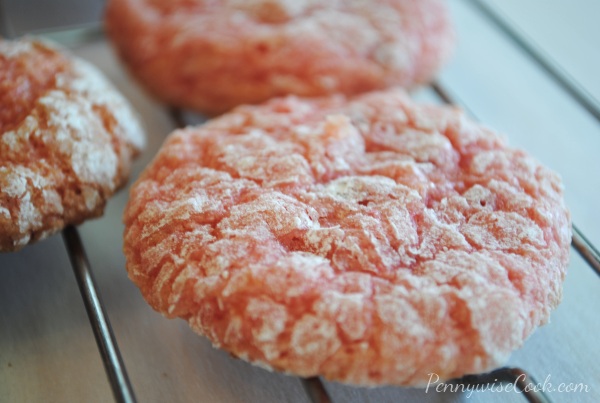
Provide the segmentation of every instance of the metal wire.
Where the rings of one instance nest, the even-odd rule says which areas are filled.
[[[572,227],[573,231],[572,246],[589,265],[594,269],[596,273],[600,276],[600,254],[597,249],[593,246],[583,234],[577,227],[578,226],[573,225]]]
[[[537,63],[539,67],[552,77],[556,83],[600,123],[600,105],[596,99],[573,79],[571,78],[569,74],[556,63],[552,62],[550,57],[537,47],[533,45],[531,40],[526,39],[526,35],[508,22],[506,16],[501,16],[499,12],[481,0],[469,0],[468,3],[472,5],[517,45],[526,54]]]
[[[504,367],[486,374],[466,376],[454,382],[472,386],[480,385],[488,388],[492,385],[499,384],[511,384],[515,386],[530,403],[550,403],[550,401],[541,391],[543,388],[539,386],[535,379],[528,374],[523,370],[519,368],[514,368]]]
[[[313,377],[309,378],[302,378],[301,381],[304,388],[312,403],[332,403],[333,401],[330,397],[324,385],[319,377]]]
[[[185,120],[184,114],[182,110],[181,109],[176,107],[173,107],[169,109],[169,111],[170,115],[177,128],[183,128],[187,126],[187,122]]]
[[[63,237],[73,269],[94,334],[115,399],[118,403],[135,403],[136,399],[127,374],[108,318],[106,314],[95,283],[85,251],[77,230],[74,226],[67,226],[62,233]]]

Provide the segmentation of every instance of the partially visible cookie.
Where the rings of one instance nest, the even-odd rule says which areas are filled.
[[[140,151],[145,141],[142,129],[129,104],[107,81],[95,67],[68,54],[46,41],[23,39],[15,41],[0,40],[0,251],[13,251],[62,229],[65,225],[81,223],[85,219],[101,215],[107,199],[126,182],[132,160]]]
[[[414,104],[401,90],[367,94],[350,100],[339,97],[311,100],[279,98],[257,107],[243,106],[202,126],[174,132],[132,189],[125,215],[125,252],[129,274],[149,303],[164,315],[184,318],[195,331],[206,336],[217,346],[255,364],[303,376],[323,375],[328,379],[363,385],[417,385],[426,383],[432,372],[445,379],[486,371],[500,365],[540,325],[546,322],[559,302],[569,255],[570,217],[564,203],[560,178],[524,152],[509,148],[501,136],[469,120],[458,109]]]
[[[321,1],[311,0],[173,0],[167,1],[145,0],[109,0],[105,18],[107,31],[119,54],[133,75],[158,98],[171,105],[188,108],[211,115],[221,113],[239,104],[256,103],[281,95],[321,96],[335,93],[354,94],[396,85],[411,87],[428,81],[448,58],[454,44],[454,35],[445,0],[390,0]]]

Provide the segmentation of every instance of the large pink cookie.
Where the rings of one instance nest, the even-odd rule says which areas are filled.
[[[217,346],[255,364],[303,376],[322,375],[329,379],[361,385],[420,385],[434,372],[443,379],[486,371],[503,363],[559,303],[569,254],[570,217],[564,205],[560,178],[523,152],[508,148],[499,135],[469,120],[457,109],[414,104],[402,91],[367,94],[348,101],[342,97],[305,101],[292,97],[273,100],[263,106],[239,108],[204,125],[174,132],[134,187],[125,215],[125,250],[129,274],[153,307],[169,317],[181,317]]]
[[[316,96],[338,93],[351,94],[398,85],[410,87],[429,80],[448,57],[455,40],[445,0],[377,0],[331,1],[301,0],[110,0],[107,5],[106,28],[119,54],[135,77],[157,97],[170,104],[210,114],[220,113],[240,104],[261,102],[276,96],[289,94]]]

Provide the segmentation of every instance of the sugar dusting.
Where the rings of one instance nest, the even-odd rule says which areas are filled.
[[[508,148],[500,136],[466,119],[459,110],[415,104],[400,90],[368,94],[349,101],[336,97],[305,102],[292,97],[273,100],[260,107],[241,107],[200,127],[174,132],[133,189],[125,214],[125,249],[128,272],[152,306],[168,315],[186,318],[194,330],[207,336],[214,344],[256,364],[304,376],[323,375],[329,379],[365,385],[389,384],[420,385],[432,371],[447,379],[488,370],[502,364],[535,328],[547,321],[550,311],[558,304],[569,253],[570,219],[563,200],[559,178],[525,153]]]
[[[10,130],[0,134],[0,250],[19,249],[31,241],[43,238],[61,229],[65,224],[78,222],[101,213],[107,197],[123,184],[132,158],[144,143],[142,130],[128,104],[106,81],[97,70],[86,63],[66,55],[57,46],[45,41],[24,39],[17,41],[0,41],[0,55],[14,62],[12,74],[24,81],[23,85],[37,85],[33,81],[28,83],[30,71],[41,71],[51,78],[37,98],[20,100],[18,90],[9,101],[18,105],[23,102],[29,110],[20,121],[9,122]]]
[[[280,95],[321,96],[337,93],[352,95],[397,85],[409,88],[429,80],[447,59],[454,46],[454,34],[445,0],[351,0],[340,1],[292,0],[232,0],[216,2],[177,0],[164,1],[142,0],[114,0],[107,3],[106,28],[121,57],[131,71],[153,94],[166,103],[213,115],[222,113],[238,105],[258,103]]]

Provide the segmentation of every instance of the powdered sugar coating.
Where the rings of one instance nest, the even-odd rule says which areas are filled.
[[[255,364],[303,376],[322,375],[329,379],[363,385],[417,385],[425,383],[432,372],[444,379],[486,371],[503,363],[537,326],[547,322],[551,310],[559,303],[569,253],[570,217],[564,205],[560,178],[523,152],[509,148],[498,134],[468,120],[457,109],[414,104],[402,91],[367,94],[350,100],[338,97],[307,101],[292,97],[273,100],[260,107],[241,107],[202,126],[174,132],[133,188],[125,214],[125,251],[129,274],[152,306],[167,316],[185,318],[194,330],[206,336],[217,346]]]
[[[399,85],[409,87],[428,81],[448,58],[455,39],[444,0],[394,0],[390,1],[356,0],[351,1],[279,0],[172,0],[167,2],[151,0],[110,0],[107,5],[106,28],[119,54],[136,78],[157,97],[170,104],[193,109],[209,114],[218,114],[240,104],[261,102],[276,96],[291,94],[306,96],[318,96],[336,93],[352,94]]]
[[[43,238],[59,230],[68,224],[74,224],[101,214],[106,200],[126,181],[132,159],[139,152],[145,141],[142,130],[129,105],[94,67],[83,61],[68,56],[52,44],[31,39],[23,39],[18,41],[0,41],[0,86],[2,90],[0,129],[0,251],[16,250],[35,240]]]

